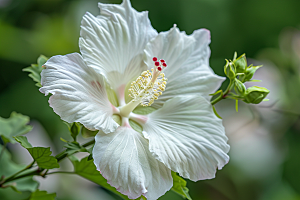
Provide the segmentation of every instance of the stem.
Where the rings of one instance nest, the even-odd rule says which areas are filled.
[[[233,81],[231,79],[230,82],[227,88],[223,93],[223,95],[220,95],[212,101],[211,102],[212,106],[213,105],[217,103],[223,99],[225,99],[227,95],[231,89],[233,85]]]
[[[62,173],[67,174],[75,174],[75,172],[65,171],[55,171],[53,172],[47,173],[47,175],[56,174]]]
[[[59,163],[59,161],[60,161],[68,155],[66,152],[66,150],[64,150],[64,151],[55,156],[55,157]],[[85,147],[89,146],[95,143],[95,140],[92,140],[88,142],[83,144],[82,146]]]
[[[35,162],[34,160],[32,163],[27,166],[23,169],[17,172],[9,177],[5,179],[4,179],[2,184],[6,182],[8,182],[12,180],[15,180],[15,177],[19,174],[25,171],[26,170],[31,168]]]
[[[2,181],[0,181],[0,187],[5,183],[15,180],[25,177],[29,176],[38,175],[44,177],[49,174],[62,173],[66,173],[70,174],[74,172],[66,172],[60,171],[52,172],[48,173],[49,170],[47,169],[44,173],[40,173],[45,169],[41,169],[39,168],[33,171],[28,172],[23,174],[19,176],[16,176],[19,174],[31,168],[35,162],[34,160],[33,162],[20,171],[19,171],[11,176],[7,178]],[[54,157],[58,160],[58,162],[62,160],[63,158],[67,157],[68,153],[67,155],[66,150],[63,151]],[[88,142],[83,144],[82,146],[85,147],[89,146],[95,143],[95,140],[92,140]]]

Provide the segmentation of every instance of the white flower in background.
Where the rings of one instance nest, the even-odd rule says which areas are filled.
[[[152,28],[146,12],[137,12],[131,6],[129,0],[125,0],[121,5],[99,4],[100,10],[100,15],[95,17],[89,13],[85,14],[82,21],[79,43],[81,54],[75,53],[62,56],[54,56],[47,61],[41,74],[43,87],[39,90],[47,95],[52,94],[49,100],[50,105],[61,118],[68,122],[79,122],[89,129],[99,130],[93,152],[94,161],[97,168],[110,184],[122,193],[133,199],[143,195],[150,199],[157,199],[172,187],[173,182],[171,174],[172,170],[193,181],[214,178],[217,168],[221,169],[229,160],[227,153],[229,148],[222,123],[213,113],[208,94],[213,93],[224,79],[213,73],[209,65],[210,50],[208,46],[210,42],[210,32],[205,29],[196,30],[192,35],[188,36],[174,26],[170,31],[158,33]]]

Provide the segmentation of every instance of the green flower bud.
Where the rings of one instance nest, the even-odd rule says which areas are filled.
[[[243,82],[246,82],[251,80],[254,74],[258,68],[262,67],[262,65],[260,66],[252,66],[252,65],[248,67],[247,68],[245,72],[245,78],[244,76]]]
[[[264,100],[264,98],[268,95],[270,91],[267,89],[263,87],[253,86],[248,88],[245,93],[245,98],[244,102],[248,103],[257,104]]]
[[[235,79],[235,84],[234,82],[235,86],[234,88],[236,92],[236,93],[241,96],[244,96],[246,89],[245,85],[239,80],[237,79]]]
[[[242,55],[236,59],[234,60],[233,61],[233,62],[236,68],[236,73],[244,73],[247,67],[247,62],[245,54]]]
[[[224,68],[224,72],[229,79],[234,79],[236,76],[235,71],[235,67],[233,63],[228,61],[229,60],[226,60],[226,64]]]

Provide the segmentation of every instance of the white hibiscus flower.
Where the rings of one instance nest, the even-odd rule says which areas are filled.
[[[85,14],[82,21],[79,43],[81,54],[75,53],[62,56],[53,56],[45,64],[45,69],[41,72],[43,87],[39,90],[46,95],[52,94],[49,100],[50,105],[61,118],[68,122],[79,122],[89,129],[99,130],[93,152],[94,162],[97,168],[113,187],[130,198],[135,199],[142,195],[150,199],[157,199],[172,187],[173,182],[171,174],[172,170],[193,181],[214,178],[216,172],[216,168],[220,169],[230,160],[227,154],[229,148],[222,123],[213,113],[208,94],[213,93],[220,85],[223,79],[215,74],[209,66],[210,50],[208,46],[210,42],[210,32],[205,29],[196,30],[190,37],[175,26],[166,32],[157,33],[151,26],[147,12],[138,12],[131,7],[129,0],[125,0],[121,5],[99,4],[100,10],[100,15],[95,17],[89,13]]]

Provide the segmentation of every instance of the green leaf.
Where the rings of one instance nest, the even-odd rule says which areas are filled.
[[[28,200],[55,200],[56,195],[55,193],[51,193],[49,194],[45,191],[36,190],[36,191],[32,193],[30,197],[29,196]]]
[[[188,192],[189,192],[189,190],[186,186],[186,184],[187,184],[185,180],[176,174],[177,173],[172,171],[173,185],[172,190],[180,195],[184,198],[189,199],[187,200],[192,200]]]
[[[50,151],[50,147],[47,148],[43,147],[34,147],[32,148],[27,148],[27,149],[33,158],[37,163],[37,165],[41,168],[48,169],[59,168],[59,163],[58,165],[57,160],[55,157],[51,156],[52,152]]]
[[[92,131],[88,129],[83,126],[82,125],[81,133],[84,138],[94,137],[99,131],[98,130],[94,131]]]
[[[88,157],[82,158],[79,162],[75,156],[71,156],[69,157],[72,162],[74,166],[74,172],[80,176],[81,176],[95,183],[112,192],[116,194],[126,200],[128,200],[130,199],[126,196],[120,193],[113,187],[108,184],[106,179],[101,175],[99,171],[97,171],[95,166],[93,162],[93,160],[88,160]]]
[[[21,145],[22,146],[27,149],[28,148],[32,148],[32,145],[28,142],[27,137],[23,136],[16,136],[18,137],[14,137],[16,141],[20,143]]]
[[[8,177],[25,168],[25,167],[26,166],[17,164],[11,160],[11,156],[9,152],[1,145],[0,146],[0,152],[2,152],[2,154],[0,164],[0,177],[5,176],[3,177]],[[4,186],[11,187],[13,190],[18,191],[30,191],[32,192],[36,190],[39,184],[31,178],[33,177],[31,176],[29,177],[25,177],[21,179],[16,180],[12,182],[10,182],[6,185]]]
[[[14,144],[16,142],[13,137],[22,135],[32,130],[32,127],[28,125],[29,121],[30,120],[28,116],[25,116],[21,114],[15,113],[17,112],[12,112],[9,118],[8,119],[2,118],[0,116],[0,135],[5,143],[9,142]]]
[[[59,163],[58,165],[57,160],[55,157],[51,156],[52,152],[50,151],[50,147],[47,148],[43,147],[32,147],[32,145],[30,144],[25,136],[18,136],[20,137],[15,137],[15,140],[21,144],[24,148],[26,148],[33,158],[37,163],[37,165],[41,168],[48,169],[59,168]]]
[[[41,87],[42,87],[41,82],[41,76],[40,74],[43,69],[43,65],[45,64],[48,59],[48,58],[42,55],[40,55],[40,56],[37,60],[37,64],[33,64],[29,67],[23,69],[23,71],[29,72],[30,74],[28,76],[33,79],[36,83],[36,86]]]

